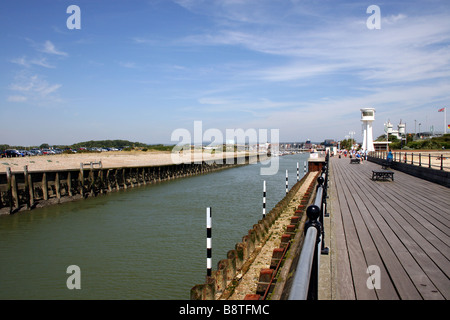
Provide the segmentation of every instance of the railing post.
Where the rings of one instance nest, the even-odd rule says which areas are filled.
[[[317,229],[317,234],[314,249],[312,265],[307,298],[309,300],[318,300],[318,291],[319,269],[319,262],[318,264],[319,256],[319,244],[321,240],[322,229],[323,231],[322,225],[318,219],[321,214],[320,208],[315,205],[312,205],[307,208],[307,212],[308,220],[305,225],[305,234],[310,227],[313,227]]]
[[[419,153],[419,167],[421,167],[421,153]]]
[[[443,170],[443,154],[441,154],[441,161],[440,170]]]
[[[431,168],[431,154],[429,154],[429,168]]]

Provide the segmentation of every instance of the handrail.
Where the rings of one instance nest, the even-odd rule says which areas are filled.
[[[444,165],[444,160],[448,160],[448,151],[445,155],[442,151],[437,150],[430,152],[426,153],[422,152],[406,152],[393,151],[393,162],[403,163],[408,164],[415,165],[421,167],[426,167],[437,170],[449,170],[450,168],[448,165]],[[370,153],[371,156],[377,158],[382,159],[386,159],[387,155],[387,151],[375,151]]]
[[[288,300],[307,300],[308,296],[309,286],[311,276],[314,257],[314,254],[317,236],[317,228],[309,228],[306,234],[299,261],[297,266],[297,270],[294,277],[292,287],[289,296]]]
[[[328,254],[328,248],[324,248],[324,244],[323,240],[324,236],[323,226],[324,204],[326,200],[326,194],[328,175],[329,156],[328,152],[325,161],[325,165],[322,169],[322,173],[317,180],[318,184],[314,203],[307,208],[306,213],[309,219],[305,224],[305,236],[299,260],[296,267],[296,271],[288,298],[290,300],[318,300],[319,261],[320,257],[319,251],[323,254]]]

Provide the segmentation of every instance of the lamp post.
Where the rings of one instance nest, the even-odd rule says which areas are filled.
[[[354,131],[350,131],[349,134],[351,137],[351,145],[352,143],[351,147],[353,147],[354,144],[353,139],[353,135],[356,133]]]
[[[415,133],[414,137],[415,139],[417,135],[416,124],[417,120],[414,120],[415,126]]]

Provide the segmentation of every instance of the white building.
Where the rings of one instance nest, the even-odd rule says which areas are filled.
[[[386,125],[386,130],[387,134],[395,136],[400,140],[405,137],[406,133],[406,124],[402,124],[400,120],[400,122],[397,127],[397,131],[393,129],[393,125],[389,122],[391,121],[389,119],[388,122],[384,125]]]
[[[374,151],[375,151],[373,141],[373,136],[372,123],[375,119],[375,109],[373,108],[362,108],[361,111],[361,120],[363,123],[363,141],[362,150],[369,152]]]

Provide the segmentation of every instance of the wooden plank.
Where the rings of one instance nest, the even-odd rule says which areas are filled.
[[[396,270],[395,274],[390,275],[402,299],[420,299],[421,297],[434,300],[443,299],[443,297],[438,291],[429,278],[423,271],[420,266],[398,237],[397,232],[400,232],[398,224],[389,224],[382,218],[390,215],[381,205],[377,198],[372,196],[370,186],[366,184],[360,184],[363,194],[368,197],[364,201],[374,221],[378,226],[382,232],[383,238],[378,238],[377,245],[389,271]],[[412,283],[420,294],[420,296],[416,296],[415,291],[405,285],[405,280],[401,277],[406,277],[411,278]],[[402,269],[397,266],[395,260],[399,262],[407,274],[403,274]],[[444,280],[445,276],[441,273],[440,280]],[[427,261],[428,265],[433,265],[432,261]],[[415,253],[419,253],[416,249]],[[384,237],[387,240],[383,241]],[[394,227],[395,231],[391,228]],[[381,214],[379,211],[381,208]]]
[[[356,298],[353,282],[348,251],[342,220],[341,209],[337,198],[335,176],[332,172],[333,168],[330,168],[330,175],[331,177],[329,186],[331,203],[330,202],[331,211],[330,215],[332,223],[332,243],[336,246],[331,248],[331,255],[337,258],[331,262],[336,261],[336,266],[332,265],[332,269],[335,268],[332,274],[332,280],[335,276],[335,279],[331,282],[336,284],[338,287],[331,291],[336,291],[337,295],[336,299],[341,300],[355,300]]]
[[[390,202],[390,203],[398,213],[426,238],[442,251],[447,252],[449,248],[447,243],[450,243],[450,229],[443,225],[435,214],[426,210],[420,205],[422,197],[418,194],[415,198],[409,198],[408,195],[410,192],[406,193],[402,191],[402,188],[395,185],[383,184],[381,185],[373,185],[379,191],[380,197],[384,198]],[[411,176],[408,176],[412,181],[417,180],[421,181],[422,180]],[[435,184],[434,187],[439,189],[442,186]],[[398,174],[402,174],[401,172],[397,172]]]
[[[407,200],[416,204],[416,208],[421,211],[434,212],[429,218],[433,218],[434,223],[438,222],[439,225],[447,226],[447,234],[450,226],[450,208],[449,195],[450,197],[449,189],[435,184],[426,186],[419,184],[425,180],[417,179],[410,179],[414,177],[408,176],[409,179],[401,179],[398,191],[402,193],[402,199]],[[433,197],[438,192],[442,194],[446,194],[445,200],[440,197]],[[397,176],[401,178],[402,174]]]
[[[367,287],[366,283],[368,276],[366,272],[368,265],[366,261],[362,247],[357,235],[356,227],[354,224],[350,211],[345,195],[342,182],[338,174],[336,176],[336,187],[339,204],[341,209],[342,219],[349,256],[355,293],[357,299],[372,300],[377,299],[376,293]]]
[[[343,185],[343,190],[347,198],[347,202],[356,228],[356,232],[364,252],[368,266],[371,265],[377,266],[380,270],[381,275],[386,275],[381,277],[381,284],[380,289],[375,290],[379,299],[388,300],[398,299],[397,293],[388,276],[387,278],[388,273],[376,245],[374,241],[374,230],[376,226],[367,221],[367,217],[364,219],[363,215],[368,215],[362,201],[353,187],[353,181],[349,179],[345,178],[345,173],[341,171],[342,167],[338,170],[341,178],[340,180]],[[402,279],[408,284],[407,276]],[[378,234],[380,233],[375,233],[375,238]],[[366,281],[368,277],[366,273]]]
[[[368,222],[368,229],[375,232],[373,236],[378,248],[385,248],[379,253],[384,256],[389,271],[399,272],[399,269],[389,265],[396,260],[401,263],[401,269],[405,270],[423,299],[448,299],[450,295],[450,286],[448,274],[450,267],[448,258],[449,246],[435,234],[448,239],[445,226],[446,218],[444,212],[437,216],[433,210],[423,211],[429,203],[429,196],[416,196],[414,192],[421,194],[423,190],[422,180],[399,172],[397,184],[375,182],[361,178],[373,168],[373,164],[356,168],[339,164],[344,181],[348,181],[349,186],[348,190],[354,192],[360,211],[371,216],[363,216]],[[437,199],[443,195],[450,195],[447,189],[439,185],[431,184],[432,190],[438,190],[440,195]],[[397,186],[398,182],[409,186],[401,190]],[[396,286],[403,285],[403,281],[399,282],[393,277]],[[403,293],[405,288],[398,287]],[[401,297],[410,299],[409,295]],[[422,210],[415,209],[418,205]],[[373,222],[377,226],[374,230]],[[386,254],[386,248],[390,253]],[[396,257],[391,256],[393,252]]]
[[[447,300],[450,296],[450,282],[448,276],[450,269],[450,265],[447,257],[437,250],[423,237],[413,228],[411,228],[407,220],[401,218],[401,216],[382,198],[374,199],[379,195],[375,193],[374,198],[370,199],[374,204],[376,203],[377,208],[380,213],[380,217],[374,217],[378,219],[378,224],[386,223],[392,230],[392,231],[405,246],[410,254],[424,272],[411,269],[412,265],[416,269],[415,262],[410,262],[404,261],[403,264],[410,266],[409,274],[416,278],[416,286],[425,299],[439,299],[440,295],[435,289],[433,285],[438,289]],[[393,247],[399,247],[399,244],[395,244],[395,239],[392,235],[390,241]],[[404,250],[397,250],[396,253],[401,254],[406,260]],[[433,283],[431,286],[425,278],[429,278]],[[374,191],[367,190],[369,196]],[[386,229],[383,233],[387,234],[390,229]],[[447,274],[441,271],[447,269]]]
[[[418,233],[428,242],[432,244],[432,248],[428,248],[431,253],[437,250],[446,256],[450,256],[450,249],[448,245],[449,238],[447,234],[444,233],[432,224],[430,224],[426,218],[427,214],[425,211],[418,212],[411,206],[409,200],[408,203],[402,201],[402,197],[396,196],[390,192],[386,192],[378,187],[376,189],[378,193],[379,197],[389,202],[389,204],[396,213],[394,217],[404,228],[408,228],[410,233],[415,231]],[[448,270],[445,267],[444,270]]]

